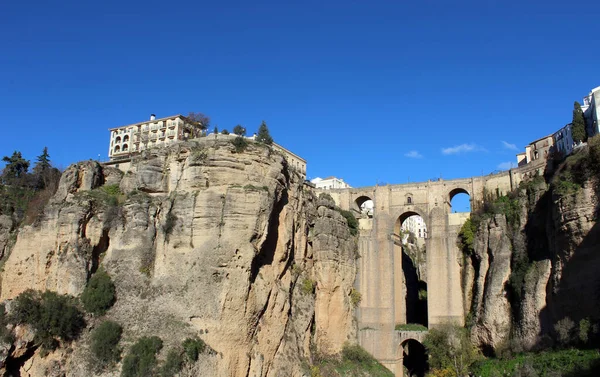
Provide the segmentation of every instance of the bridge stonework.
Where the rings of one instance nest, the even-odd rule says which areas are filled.
[[[331,190],[327,190],[340,208],[353,211],[359,220],[359,269],[355,285],[361,294],[362,299],[356,313],[358,322],[359,344],[398,376],[403,376],[402,347],[403,338],[394,325],[406,323],[406,291],[402,266],[402,250],[399,240],[399,228],[402,221],[411,215],[418,214],[424,219],[427,228],[426,251],[427,298],[427,316],[429,329],[447,323],[463,325],[465,313],[461,285],[460,251],[456,244],[457,234],[470,213],[452,213],[451,198],[458,193],[468,193],[472,210],[483,204],[484,193],[506,194],[516,186],[512,173],[506,173],[463,179],[441,180],[415,183]],[[374,203],[372,217],[360,212],[360,203],[366,199],[371,199]],[[412,334],[413,339],[421,342],[423,338]]]

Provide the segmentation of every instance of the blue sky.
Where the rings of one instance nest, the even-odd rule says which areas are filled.
[[[336,175],[357,186],[487,174],[515,160],[515,153],[532,140],[551,133],[570,121],[572,104],[600,84],[598,72],[600,2],[532,1],[395,1],[209,2],[145,1],[141,2],[5,1],[0,4],[0,111],[4,123],[0,154],[7,155],[18,149],[32,161],[46,145],[55,164],[63,168],[78,160],[94,158],[106,159],[109,136],[107,128],[145,120],[151,112],[161,116],[197,111],[206,113],[221,130],[242,123],[252,133],[266,119],[275,141],[307,159],[309,177]]]

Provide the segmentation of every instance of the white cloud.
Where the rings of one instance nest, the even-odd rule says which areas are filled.
[[[513,162],[504,162],[502,163],[501,163],[496,167],[500,170],[507,170],[512,168],[515,167],[516,164]]]
[[[501,141],[504,147],[505,148],[511,150],[517,151],[518,149],[516,145],[515,144],[511,144],[505,141]]]
[[[412,150],[410,151],[403,156],[410,158],[418,159],[423,158],[423,154],[422,156],[418,151],[414,150]]]
[[[463,153],[470,152],[476,152],[480,151],[485,153],[486,149],[482,147],[475,144],[465,144],[467,143],[459,145],[453,147],[443,148],[441,149],[442,154],[447,155]]]

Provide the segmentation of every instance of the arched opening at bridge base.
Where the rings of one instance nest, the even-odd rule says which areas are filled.
[[[428,323],[427,278],[426,253],[425,242],[427,229],[423,218],[417,212],[406,212],[397,219],[394,230],[394,258],[401,263],[401,271],[397,268],[395,280],[395,319],[397,325],[412,324],[418,324],[427,327]]]
[[[428,361],[428,356],[425,347],[419,342],[413,339],[408,339],[402,343],[402,357],[403,377],[424,377],[429,370]]]

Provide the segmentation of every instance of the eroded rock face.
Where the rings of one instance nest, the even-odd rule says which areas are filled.
[[[544,186],[521,192],[519,202],[521,206],[520,223],[514,228],[508,226],[503,215],[483,221],[477,235],[474,247],[476,253],[463,268],[464,287],[467,301],[464,306],[470,308],[473,317],[472,336],[478,345],[493,352],[511,337],[511,345],[521,349],[529,350],[547,346],[554,334],[554,326],[559,320],[568,317],[576,323],[583,319],[597,319],[600,311],[597,289],[600,284],[600,252],[600,229],[597,223],[598,200],[592,182],[571,195],[558,196]],[[506,288],[510,286],[511,264],[519,262],[521,267],[512,280],[520,285],[512,298]]]
[[[511,242],[507,235],[507,226],[505,216],[497,215],[492,218],[484,220],[476,237],[474,246],[477,265],[473,294],[472,314],[474,324],[471,329],[472,338],[475,343],[481,347],[489,347],[493,349],[508,339],[511,326],[511,313],[505,285],[510,275],[511,250]]]
[[[235,154],[230,144],[205,140],[157,150],[139,157],[125,175],[91,162],[72,165],[64,173],[57,193],[47,206],[39,224],[22,228],[2,275],[1,299],[10,299],[27,289],[52,290],[77,296],[81,293],[89,276],[101,265],[111,275],[116,285],[118,300],[106,317],[123,325],[126,346],[141,336],[159,336],[165,343],[164,352],[191,336],[200,336],[215,352],[202,358],[184,374],[211,376],[302,376],[302,361],[310,357],[311,342],[326,352],[339,352],[344,342],[355,340],[355,326],[350,295],[355,275],[355,240],[350,234],[344,218],[329,203],[319,202],[300,176],[290,169],[282,156],[265,147],[252,144],[245,153]],[[73,376],[87,376],[85,336],[73,346],[74,353],[58,356],[62,370]],[[103,184],[119,185],[123,194],[115,198],[103,194],[98,187]],[[34,354],[31,365],[45,365]]]

